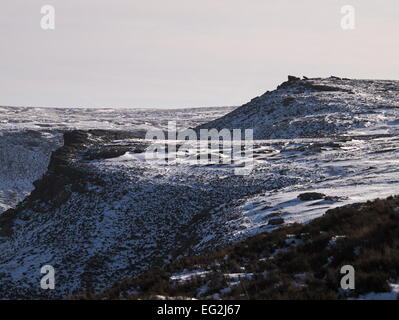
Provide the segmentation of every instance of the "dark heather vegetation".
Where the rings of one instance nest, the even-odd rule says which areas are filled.
[[[399,195],[385,200],[379,199],[362,204],[356,204],[330,210],[323,216],[305,225],[294,224],[268,233],[262,233],[238,243],[200,256],[186,257],[160,268],[151,269],[137,278],[118,282],[101,294],[87,292],[76,298],[91,299],[154,299],[161,295],[171,299],[187,298],[208,299],[220,298],[225,299],[344,299],[372,292],[389,292],[388,282],[397,282],[399,278]],[[341,275],[340,270],[342,266],[348,264],[353,265],[356,271],[356,290],[340,290]],[[209,271],[205,274],[179,281],[170,277],[181,272],[195,270]],[[248,276],[235,281],[227,275],[235,273]]]

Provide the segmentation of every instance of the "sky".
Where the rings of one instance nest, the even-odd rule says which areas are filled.
[[[384,79],[399,79],[399,2],[395,0],[376,1],[372,0],[278,0],[141,0],[28,0],[0,0],[0,105],[7,106],[78,107],[137,107],[168,108],[222,106],[238,106],[268,90],[272,90],[290,75],[314,77],[326,77],[332,75],[353,78]],[[48,4],[55,8],[55,30],[41,29],[41,7]],[[347,31],[341,27],[343,5],[352,5],[355,10],[355,28]]]

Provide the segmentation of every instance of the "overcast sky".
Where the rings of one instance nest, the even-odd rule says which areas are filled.
[[[358,78],[399,79],[399,2],[395,0],[322,1],[318,0],[140,0],[28,0],[0,0],[0,105],[50,106],[135,107],[182,107],[239,105],[285,81],[287,75],[326,76],[333,75]],[[56,8],[56,28],[52,31],[41,30],[41,7],[48,4]],[[341,27],[341,6],[352,4],[356,10],[356,29],[344,31]]]

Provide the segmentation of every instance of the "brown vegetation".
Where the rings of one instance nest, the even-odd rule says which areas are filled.
[[[221,298],[228,299],[340,299],[371,292],[383,292],[389,290],[388,281],[397,281],[399,277],[399,209],[399,197],[391,197],[385,200],[377,200],[330,210],[323,216],[306,225],[295,224],[269,233],[263,233],[236,244],[199,256],[183,258],[162,268],[155,268],[134,279],[127,279],[117,283],[111,288],[100,294],[85,294],[79,298],[126,299],[149,299],[157,295],[176,297],[214,298],[213,294],[217,293]],[[353,265],[356,271],[356,289],[347,291],[340,290],[341,267],[348,264]],[[184,270],[205,270],[209,272],[205,277],[195,277],[187,281],[171,281],[170,275]],[[232,273],[251,273],[253,277],[242,279],[234,284],[225,276]],[[207,286],[206,292],[201,294],[200,287]],[[332,243],[331,239],[337,236],[336,241]]]

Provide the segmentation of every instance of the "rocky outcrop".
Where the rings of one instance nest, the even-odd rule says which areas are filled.
[[[195,130],[206,129],[252,129],[255,139],[313,138],[317,138],[335,135],[343,135],[350,130],[380,125],[383,119],[375,117],[376,110],[385,110],[391,121],[396,121],[397,114],[394,110],[398,110],[399,81],[355,80],[335,77],[325,78],[300,78],[293,76],[289,76],[288,80],[279,85],[276,90],[263,94],[224,116],[208,123],[198,126]]]
[[[82,130],[74,130],[63,133],[64,141],[64,145],[52,153],[47,171],[40,180],[33,182],[34,188],[32,192],[14,209],[10,209],[0,216],[0,235],[11,237],[13,233],[13,221],[18,218],[19,213],[28,210],[32,210],[43,213],[50,212],[59,207],[69,199],[72,192],[76,191],[85,192],[85,185],[90,182],[101,183],[97,174],[86,165],[84,160],[89,160],[112,157],[121,155],[130,150],[135,150],[135,148],[129,145],[121,146],[107,146],[106,143],[117,139],[134,138],[135,135],[127,132],[117,131],[95,130],[84,131]],[[144,150],[143,147],[139,150]]]

